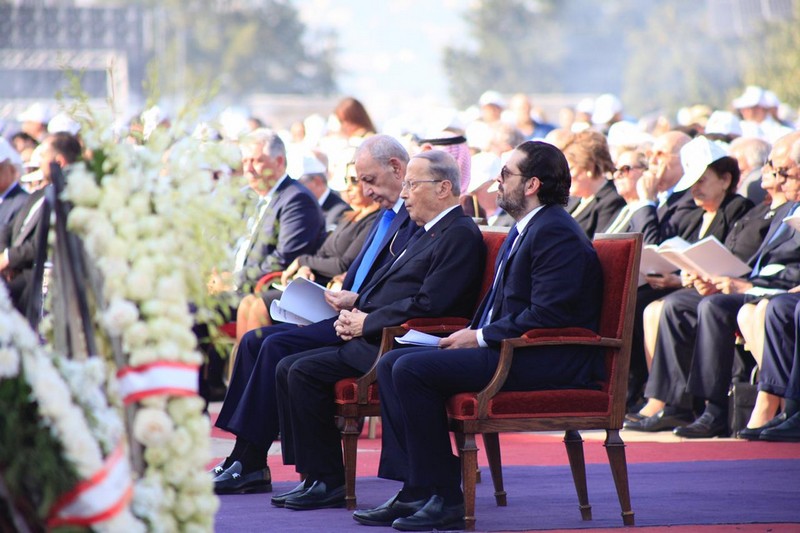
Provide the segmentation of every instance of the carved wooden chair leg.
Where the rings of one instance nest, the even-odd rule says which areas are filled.
[[[462,434],[456,433],[457,438],[457,442],[461,442],[459,449],[461,460],[464,497],[465,511],[465,527],[467,531],[473,531],[475,527],[475,500],[476,492],[477,448],[474,434]]]
[[[495,493],[496,504],[499,506],[507,506],[507,495],[503,485],[501,453],[499,442],[499,435],[496,433],[484,433],[482,436],[488,460]]]
[[[455,440],[457,449],[462,449],[464,444],[464,435],[459,433],[454,433]],[[482,481],[480,469],[477,465],[476,461],[476,483],[481,483]]]
[[[586,473],[583,446],[583,440],[578,431],[570,430],[565,432],[564,441],[568,456],[574,482],[579,502],[579,507],[583,521],[592,520],[592,514],[591,505],[589,504],[586,477]]]
[[[357,452],[357,442],[360,432],[359,430],[358,417],[344,417],[344,427],[341,432],[342,436],[343,450],[343,457],[345,469],[345,500],[347,509],[352,510],[356,509],[356,497],[355,492]]]
[[[634,513],[631,508],[628,475],[625,451],[625,445],[619,434],[619,430],[606,430],[607,437],[604,443],[608,457],[619,501],[621,506],[623,522],[625,526],[635,526]]]

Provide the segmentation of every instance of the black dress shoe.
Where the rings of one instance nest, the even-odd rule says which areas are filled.
[[[643,417],[639,420],[634,420],[626,419],[623,423],[623,428],[628,430],[650,432],[655,432],[669,430],[691,423],[691,414],[687,411],[677,411],[669,412],[662,409],[654,415],[647,417]]]
[[[727,425],[725,421],[716,417],[705,411],[697,420],[686,426],[674,428],[673,434],[685,438],[710,438],[718,436],[723,436],[727,435]]]
[[[783,423],[772,428],[766,429],[761,432],[760,439],[763,440],[777,442],[800,442],[800,412],[788,417]]]
[[[752,440],[759,440],[762,432],[767,429],[775,427],[781,424],[787,420],[786,413],[781,413],[763,425],[757,428],[744,428],[737,433],[737,437],[741,439]]]
[[[415,513],[407,517],[396,519],[392,524],[392,528],[403,531],[422,531],[443,530],[459,530],[464,529],[465,525],[464,516],[465,512],[464,503],[454,505],[446,506],[442,497],[438,495],[434,495]]]
[[[214,478],[218,476],[224,472],[225,468],[224,469],[225,459],[218,464],[210,470],[210,472]]]
[[[343,507],[345,504],[345,486],[343,485],[329,490],[324,482],[314,481],[310,487],[300,494],[289,497],[284,501],[284,507],[289,509],[298,510],[313,510],[318,509]]]
[[[293,489],[289,491],[275,496],[271,498],[271,505],[278,507],[284,507],[285,503],[288,498],[302,494],[308,489],[310,485],[306,485],[305,481],[302,481],[298,486]]]
[[[359,523],[370,526],[391,526],[396,519],[411,516],[423,507],[427,502],[427,500],[420,500],[412,502],[404,502],[398,501],[399,493],[383,504],[375,509],[360,510],[353,512],[353,518]]]
[[[626,413],[624,420],[627,421],[637,422],[647,418],[646,416],[641,414],[638,412],[628,412],[630,413]]]
[[[234,461],[232,465],[221,474],[213,479],[214,491],[217,494],[234,494],[257,493],[269,492],[272,490],[271,477],[269,467],[246,474],[242,474],[242,464],[238,461]]]

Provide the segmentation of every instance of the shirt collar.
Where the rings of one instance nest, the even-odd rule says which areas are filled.
[[[426,232],[428,231],[439,221],[448,213],[459,206],[457,204],[445,209],[441,212],[433,219],[424,225],[423,227]]]

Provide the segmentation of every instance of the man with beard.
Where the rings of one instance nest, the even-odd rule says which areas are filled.
[[[602,274],[597,255],[585,233],[562,207],[567,202],[571,176],[565,156],[554,146],[530,140],[516,147],[498,177],[498,204],[517,221],[499,254],[493,286],[479,307],[469,327],[440,340],[439,349],[423,348],[395,349],[384,356],[379,364],[378,375],[383,425],[380,477],[404,482],[401,492],[376,509],[356,511],[353,519],[363,524],[413,531],[459,529],[464,528],[464,509],[459,458],[452,453],[445,406],[448,397],[458,392],[482,390],[493,376],[498,362],[501,340],[518,336],[533,328],[581,327],[597,330],[602,296]],[[594,348],[536,347],[516,358],[506,385],[506,390],[565,388],[593,388],[604,375],[603,358]]]

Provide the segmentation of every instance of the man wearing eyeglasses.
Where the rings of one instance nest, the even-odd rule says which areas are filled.
[[[481,282],[485,259],[485,247],[479,229],[459,206],[460,184],[460,169],[453,157],[443,151],[427,151],[414,156],[410,161],[401,194],[409,214],[420,229],[393,261],[383,267],[355,298],[352,307],[341,311],[335,325],[337,334],[344,344],[289,356],[277,364],[276,377],[284,462],[296,465],[296,469],[306,480],[291,491],[274,497],[271,504],[295,510],[307,510],[344,506],[344,470],[340,437],[334,418],[334,384],[342,378],[361,376],[369,370],[378,355],[383,327],[397,325],[416,317],[456,316],[467,317],[473,308]]]
[[[415,348],[393,350],[382,357],[377,368],[383,424],[380,477],[404,482],[401,491],[381,507],[355,512],[354,519],[362,524],[414,531],[464,529],[464,509],[459,458],[452,453],[445,403],[448,397],[459,392],[480,390],[488,384],[497,366],[501,340],[519,336],[531,328],[582,327],[597,331],[602,291],[602,273],[598,258],[586,234],[562,206],[566,205],[571,179],[566,158],[555,146],[530,140],[516,147],[498,179],[498,202],[516,221],[499,253],[494,284],[473,317],[470,327],[459,331],[440,341],[439,349]],[[603,359],[593,348],[584,348],[540,347],[514,360],[506,388],[591,388],[604,376]]]

